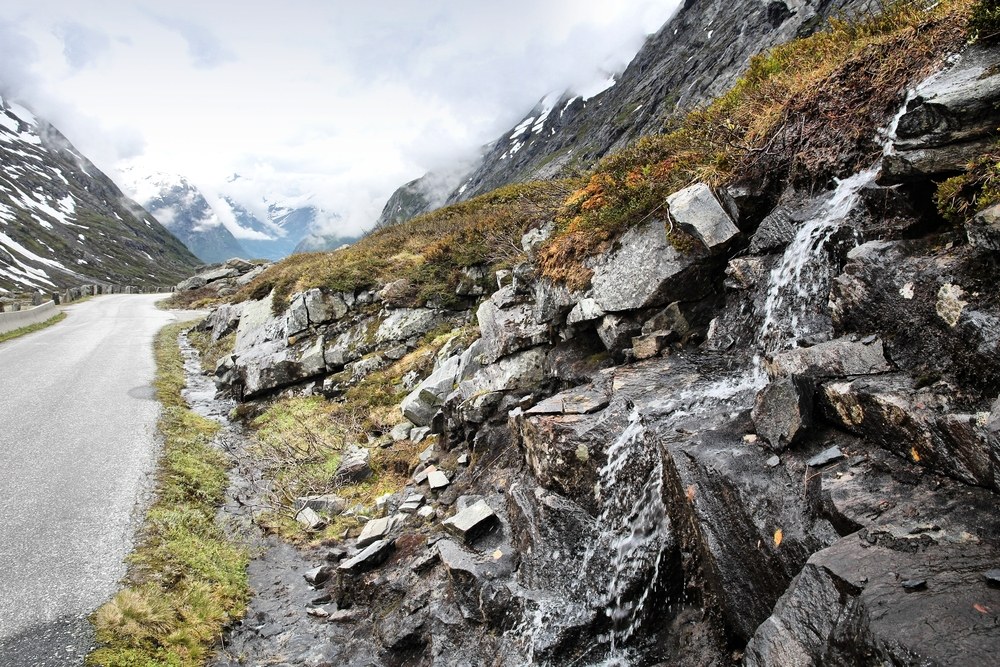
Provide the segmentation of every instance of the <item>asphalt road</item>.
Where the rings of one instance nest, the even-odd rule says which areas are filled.
[[[124,558],[131,548],[138,513],[149,494],[157,451],[154,429],[159,409],[151,385],[154,375],[152,343],[156,331],[179,316],[153,307],[163,295],[109,295],[67,307],[68,319],[37,333],[0,344],[0,666],[80,665],[93,642],[87,616],[114,594],[125,571]]]

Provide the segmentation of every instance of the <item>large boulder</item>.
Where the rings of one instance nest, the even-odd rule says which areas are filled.
[[[709,249],[715,249],[726,244],[740,232],[729,213],[725,210],[708,185],[704,183],[695,183],[667,197],[667,202],[671,218],[684,229],[695,236]]]
[[[765,360],[765,367],[771,377],[803,376],[808,377],[840,377],[888,372],[891,368],[885,356],[881,340],[873,336],[869,338],[847,337],[825,342],[806,348],[799,348],[779,353]]]
[[[997,104],[1000,99],[1000,74],[994,66],[998,55],[998,47],[977,45],[969,48],[957,59],[923,82],[916,90],[897,126],[894,150],[883,160],[882,182],[903,182],[909,180],[922,180],[964,170],[969,161],[989,149],[993,141],[992,136],[1000,122]]]
[[[500,289],[480,305],[477,316],[484,347],[482,356],[485,363],[491,363],[502,357],[521,350],[548,342],[550,338],[549,326],[545,322],[540,323],[535,320],[533,304],[517,297],[513,286],[507,286]]]
[[[390,310],[388,316],[382,321],[374,335],[374,342],[383,345],[394,342],[410,340],[423,335],[445,322],[447,318],[439,311],[427,308],[401,308]]]
[[[608,312],[632,310],[646,308],[700,295],[710,284],[698,278],[697,271],[707,251],[696,242],[694,247],[676,248],[668,238],[666,224],[661,220],[652,220],[627,231],[612,250],[590,261],[589,266],[593,271],[591,296],[599,307]]]
[[[955,411],[951,404],[950,389],[944,395],[933,388],[920,388],[915,380],[903,374],[893,374],[824,384],[819,394],[820,406],[827,419],[897,455],[967,483],[996,489],[1000,487],[1000,442],[987,431],[989,412],[969,414]]]
[[[757,434],[765,438],[773,450],[780,452],[798,441],[812,424],[813,402],[814,388],[811,381],[796,377],[785,377],[773,380],[758,394],[752,414]]]
[[[418,426],[426,426],[430,425],[435,415],[444,404],[447,397],[454,391],[461,363],[461,357],[456,355],[448,359],[423,381],[402,401],[401,406],[403,414],[409,421]]]
[[[242,354],[263,343],[277,341],[283,342],[286,337],[285,318],[273,315],[273,293],[260,300],[244,302],[240,320],[237,328],[234,352],[238,354]]]

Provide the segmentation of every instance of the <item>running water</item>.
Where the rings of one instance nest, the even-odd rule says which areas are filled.
[[[826,316],[814,317],[818,300],[828,293],[835,269],[821,259],[824,247],[840,229],[844,220],[857,203],[862,189],[875,181],[881,165],[881,159],[872,166],[844,180],[839,180],[817,218],[802,226],[786,249],[780,262],[771,272],[768,291],[764,307],[764,320],[756,338],[756,356],[754,360],[754,372],[760,373],[760,357],[794,346],[797,341],[823,334],[828,327]],[[883,139],[882,158],[893,153],[893,142],[898,124],[912,98],[911,92],[887,127],[879,132]]]
[[[602,531],[584,559],[587,564],[598,551],[610,554],[611,570],[603,592],[605,613],[612,623],[606,642],[610,647],[610,653],[603,665],[628,664],[622,650],[625,642],[634,634],[644,619],[645,608],[658,580],[666,543],[670,538],[670,525],[663,497],[663,463],[658,446],[651,446],[647,431],[638,410],[633,409],[628,425],[608,450],[606,464],[600,469],[597,491],[604,508],[597,522]]]
[[[653,444],[638,409],[632,411],[628,425],[607,451],[607,463],[600,469],[597,491],[603,508],[597,523],[601,530],[583,561],[588,564],[597,552],[611,554],[610,570],[603,584],[601,602],[612,625],[608,635],[598,639],[610,649],[600,665],[610,667],[632,663],[626,644],[643,622],[647,606],[654,593],[666,549],[672,537],[663,495],[664,473],[660,447]],[[755,338],[753,365],[741,371],[710,380],[694,381],[651,408],[675,425],[709,411],[717,413],[745,409],[752,403],[753,397],[768,381],[762,369],[761,357],[793,346],[799,341],[829,335],[831,328],[824,301],[838,269],[823,257],[825,246],[833,240],[859,199],[861,190],[873,182],[882,162],[838,182],[815,219],[802,226],[788,245],[778,265],[771,271],[763,311],[763,323]],[[905,103],[883,131],[883,156],[891,154],[897,124],[907,108]]]

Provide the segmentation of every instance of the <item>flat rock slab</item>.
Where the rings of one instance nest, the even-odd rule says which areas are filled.
[[[436,469],[429,473],[427,478],[430,488],[434,490],[446,488],[451,483],[446,474],[439,470]]]
[[[605,392],[593,388],[581,390],[573,390],[561,393],[543,400],[524,413],[528,415],[561,414],[590,414],[605,408],[609,403],[609,397]]]
[[[395,528],[398,522],[394,517],[386,517],[384,518],[374,519],[368,522],[357,539],[356,546],[359,548],[364,548],[379,540],[386,538],[391,531]]]
[[[498,518],[492,508],[484,501],[480,500],[442,523],[446,529],[463,539],[466,543],[470,543],[498,522]]]
[[[309,530],[318,530],[326,526],[326,522],[311,507],[306,506],[296,514],[296,520],[302,525]]]
[[[394,540],[388,539],[381,539],[366,547],[365,549],[355,556],[341,563],[338,568],[340,572],[348,574],[360,574],[376,567],[386,560],[394,547]]]

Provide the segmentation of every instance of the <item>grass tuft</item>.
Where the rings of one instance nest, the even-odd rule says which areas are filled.
[[[223,501],[227,482],[228,459],[211,444],[220,426],[189,411],[180,392],[185,382],[182,356],[177,345],[177,336],[189,324],[179,324],[163,328],[154,346],[157,363],[156,391],[163,408],[158,427],[164,441],[157,479],[156,499],[145,518],[136,550],[129,557],[130,568],[125,587],[92,616],[100,646],[89,656],[86,664],[105,667],[191,667],[204,664],[224,627],[243,614],[248,596],[246,569],[249,558],[247,549],[225,534],[215,519],[217,508]]]

